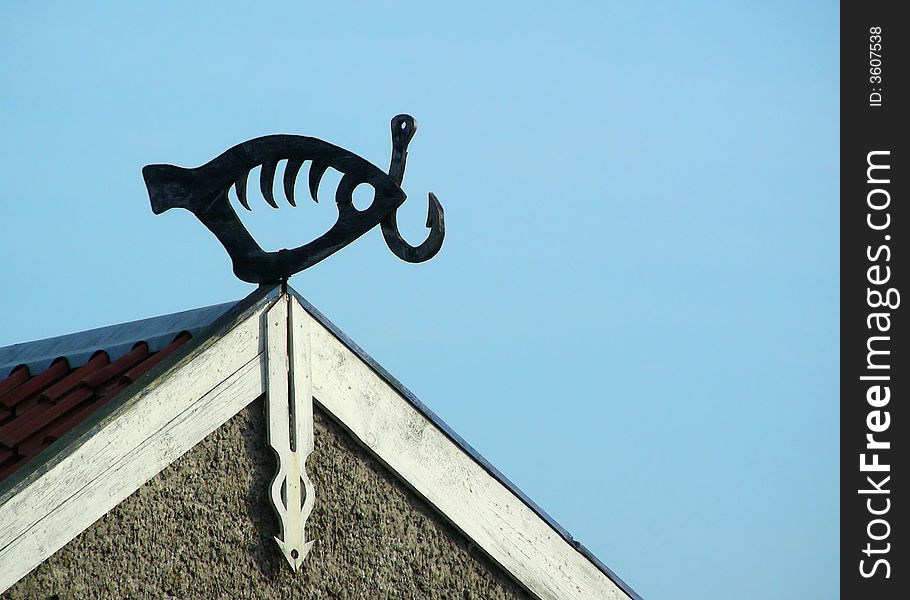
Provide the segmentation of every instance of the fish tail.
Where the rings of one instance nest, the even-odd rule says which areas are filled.
[[[189,208],[189,204],[196,195],[190,170],[172,165],[157,164],[145,166],[142,170],[143,175],[148,191],[152,210],[156,215],[172,208]]]

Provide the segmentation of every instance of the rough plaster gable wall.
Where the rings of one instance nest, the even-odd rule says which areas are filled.
[[[3,594],[3,598],[198,598],[475,598],[479,599],[528,598],[528,594],[378,464],[336,424],[316,410],[316,449],[308,461],[308,469],[317,491],[315,507],[307,526],[307,538],[318,540],[299,573],[291,573],[272,538],[277,531],[277,519],[266,499],[266,489],[276,467],[265,442],[264,406],[260,399],[212,434]]]

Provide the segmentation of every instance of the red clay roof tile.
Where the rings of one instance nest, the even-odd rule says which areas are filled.
[[[171,344],[154,355],[138,364],[122,376],[121,383],[125,381],[131,383],[137,379],[172,353],[190,339],[190,333],[184,332],[177,336]]]
[[[98,388],[123,372],[137,364],[150,355],[148,345],[144,342],[139,342],[135,348],[114,362],[84,378],[82,382],[86,385],[92,388]]]
[[[46,434],[54,440],[58,439],[64,435],[81,422],[96,410],[105,404],[109,400],[116,396],[112,395],[100,398],[95,401],[86,404],[76,411],[57,421],[48,428]]]
[[[40,395],[34,394],[17,404],[12,410],[14,415],[17,417],[21,416],[36,406],[40,400]]]
[[[65,359],[57,360],[43,372],[31,375],[26,367],[15,368],[6,379],[0,380],[0,482],[20,468],[51,444],[68,432],[130,385],[136,379],[162,361],[190,339],[190,334],[183,332],[175,338],[172,343],[159,351],[150,353],[148,344],[140,342],[128,353],[112,363],[105,352],[99,352],[80,368],[71,369]]]
[[[29,379],[30,377],[29,369],[24,365],[18,367],[12,371],[8,377],[0,382],[0,397],[1,397]]]
[[[14,458],[0,464],[0,481],[3,481],[7,477],[17,470],[24,462],[19,459],[20,458]]]
[[[27,439],[34,433],[68,412],[76,408],[83,402],[93,397],[95,393],[89,388],[81,386],[67,393],[58,404],[43,402],[19,418],[0,428],[0,446],[11,448]]]
[[[23,383],[2,397],[0,397],[0,405],[8,408],[12,408],[33,394],[42,390],[65,376],[70,370],[68,362],[66,359],[56,361],[46,370]]]
[[[68,391],[81,382],[84,378],[110,363],[107,353],[102,351],[92,358],[83,366],[77,369],[47,389],[41,394],[41,398],[52,402],[56,402]]]

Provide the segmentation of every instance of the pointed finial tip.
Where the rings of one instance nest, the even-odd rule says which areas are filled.
[[[316,540],[307,541],[298,548],[293,544],[287,544],[277,537],[274,538],[280,549],[282,554],[285,558],[293,571],[298,572],[304,560],[311,550]]]

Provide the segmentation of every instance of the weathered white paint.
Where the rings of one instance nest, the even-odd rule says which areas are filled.
[[[314,494],[303,467],[306,456],[313,451],[312,402],[313,397],[364,446],[531,592],[542,599],[625,599],[629,597],[601,571],[407,401],[401,394],[298,304],[297,300],[284,294],[273,303],[267,319],[263,307],[227,333],[194,351],[105,419],[94,431],[72,442],[63,458],[0,497],[0,593],[10,586],[268,389],[271,430],[283,419],[286,442],[270,434],[270,442],[290,448],[289,418],[294,405],[296,447],[284,470],[299,473],[306,493],[297,526],[282,521],[284,542],[278,542],[287,557],[294,546],[308,552],[311,542],[304,542],[304,521],[311,511]]]
[[[91,434],[72,441],[59,461],[23,481],[0,499],[0,592],[6,589],[85,529],[264,392],[265,386],[260,310],[222,336],[202,345],[149,384],[147,388],[106,417]]]
[[[293,571],[297,571],[313,546],[314,541],[306,541],[304,527],[314,505],[315,490],[305,471],[305,460],[314,449],[313,412],[310,370],[309,325],[310,319],[296,301],[285,295],[269,310],[266,317],[268,381],[267,385],[268,429],[269,443],[278,457],[279,469],[270,486],[270,496],[281,523],[281,537],[274,538]]]
[[[312,373],[315,398],[331,415],[345,426],[361,443],[532,593],[543,599],[628,599],[627,595],[600,570],[566,541],[523,502],[450,439],[320,323],[311,316]]]

